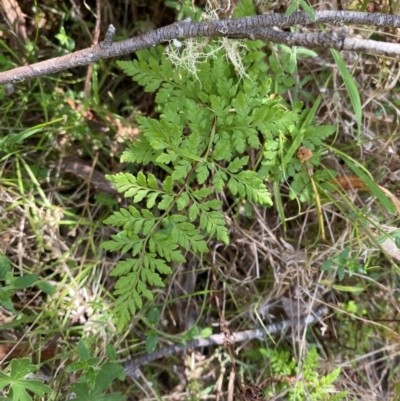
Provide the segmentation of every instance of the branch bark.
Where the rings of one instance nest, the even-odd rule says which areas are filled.
[[[126,376],[134,378],[138,377],[137,369],[141,366],[149,363],[155,360],[194,348],[205,347],[213,345],[222,345],[226,339],[225,334],[223,333],[212,335],[207,338],[202,338],[189,341],[185,344],[177,344],[163,348],[150,354],[127,361],[124,365],[124,369]],[[233,338],[235,343],[239,342],[248,341],[256,338],[261,339],[269,335],[274,335],[280,332],[282,332],[293,327],[293,320],[285,320],[281,322],[268,325],[264,328],[260,328],[233,333]],[[327,306],[323,305],[313,312],[303,317],[300,323],[303,327],[314,323],[318,321],[321,321],[322,317],[328,314],[329,310]]]
[[[400,56],[400,44],[396,43],[388,43],[379,41],[362,39],[347,37],[347,32],[345,29],[331,30],[326,32],[310,33],[296,33],[279,31],[269,28],[254,29],[250,34],[252,39],[259,39],[276,43],[285,44],[289,46],[300,46],[308,48],[323,47],[327,47],[342,51],[352,51],[373,54],[380,56],[391,57]],[[235,38],[247,38],[250,36],[248,35],[236,35]]]
[[[257,38],[274,41],[281,43],[311,47],[320,46],[328,46],[340,50],[353,50],[371,52],[383,55],[400,55],[400,45],[381,42],[370,41],[348,38],[342,34],[332,34],[329,38],[329,33],[309,34],[295,34],[266,28],[278,27],[282,28],[297,25],[308,25],[318,23],[342,24],[346,23],[396,28],[400,26],[400,16],[381,14],[343,11],[320,11],[315,13],[314,21],[304,12],[293,13],[288,18],[283,14],[267,14],[251,17],[223,20],[214,20],[195,23],[188,21],[178,22],[151,32],[145,33],[136,37],[117,42],[111,43],[104,41],[95,46],[72,53],[68,55],[17,68],[0,73],[0,84],[14,83],[89,64],[104,59],[128,54],[175,39],[185,39],[193,37],[237,37],[251,39]]]

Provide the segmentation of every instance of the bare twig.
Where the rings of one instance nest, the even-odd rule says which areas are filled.
[[[111,24],[110,24],[107,30],[104,41],[102,41],[100,45],[104,47],[105,46],[107,47],[112,45],[112,43],[113,37],[116,31],[115,27]]]
[[[373,49],[379,54],[386,55],[400,55],[400,45],[380,42],[366,41],[357,49],[357,40],[338,35],[330,39],[328,35],[320,36],[322,42],[307,34],[294,35],[289,32],[283,32],[261,29],[276,27],[287,27],[295,25],[308,25],[316,23],[323,23],[342,24],[346,23],[396,28],[400,26],[400,16],[372,13],[341,11],[317,11],[313,20],[304,12],[294,13],[288,17],[283,14],[267,14],[251,17],[223,20],[213,20],[195,23],[186,20],[140,35],[136,37],[113,43],[109,46],[101,46],[101,44],[60,57],[0,73],[0,84],[13,83],[89,64],[104,59],[128,54],[175,39],[183,39],[195,37],[242,37],[252,39],[259,37],[270,40],[279,40],[283,42],[288,36],[291,45],[307,45],[307,36],[311,41],[310,46],[320,45],[326,42],[331,47],[341,50],[357,50],[369,52]]]
[[[261,28],[252,31],[251,39],[260,39],[277,43],[285,44],[289,46],[301,46],[309,48],[320,47],[328,47],[337,50],[363,52],[376,55],[390,57],[400,56],[400,45],[397,43],[389,43],[378,41],[361,39],[348,37],[345,29],[332,30],[327,32],[307,33],[300,33],[284,32],[269,28]],[[235,38],[248,38],[248,34],[244,35],[236,35]]]
[[[194,348],[205,347],[213,345],[223,345],[226,341],[226,336],[224,332],[220,334],[216,334],[204,339],[202,338],[189,341],[185,344],[177,344],[163,348],[150,354],[130,360],[124,364],[125,376],[137,378],[137,370],[138,368],[155,360]],[[266,326],[266,330],[260,328],[238,332],[232,334],[234,343],[252,340],[253,339],[261,339],[268,335],[273,335],[288,329],[292,327],[293,321],[290,319],[277,323],[271,324]],[[314,312],[304,318],[303,323],[308,325],[318,321],[329,312],[327,306],[322,306]]]

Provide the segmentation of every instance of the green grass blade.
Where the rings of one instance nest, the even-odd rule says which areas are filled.
[[[339,151],[336,149],[330,148],[333,152],[337,154],[344,160],[346,164],[364,183],[368,188],[378,199],[383,206],[384,206],[388,213],[392,214],[396,214],[396,207],[374,181],[369,172],[359,163],[355,160],[344,153]]]
[[[283,161],[283,165],[286,167],[290,161],[291,161],[294,154],[298,149],[304,137],[304,131],[305,130],[299,129],[296,136],[289,149],[285,155]]]
[[[6,146],[13,145],[24,140],[37,133],[41,131],[46,127],[52,124],[54,124],[63,120],[63,118],[59,118],[49,122],[39,124],[34,127],[29,128],[17,134],[10,134],[4,139],[3,144]]]
[[[273,189],[275,201],[275,205],[278,212],[279,217],[282,224],[285,232],[287,228],[286,225],[285,215],[283,207],[282,200],[279,188],[279,185],[277,181],[274,181],[273,185]]]
[[[353,286],[334,285],[332,287],[338,291],[350,293],[358,294],[364,291],[364,288]]]
[[[331,49],[332,55],[341,74],[348,93],[356,116],[357,128],[357,141],[360,143],[361,139],[362,113],[361,102],[357,86],[351,74],[347,68],[343,60],[338,51]]]
[[[283,161],[283,165],[286,167],[299,147],[304,137],[304,132],[306,128],[310,126],[313,121],[314,117],[322,99],[320,94],[309,111],[303,123],[299,129],[295,138],[292,144],[286,154]]]
[[[312,20],[315,21],[315,16],[313,8],[304,0],[299,0],[299,4]]]

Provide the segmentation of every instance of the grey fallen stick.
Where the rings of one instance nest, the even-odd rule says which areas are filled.
[[[224,344],[225,336],[222,332],[221,334],[214,334],[207,338],[202,338],[189,341],[185,344],[177,344],[163,348],[147,355],[130,360],[124,363],[124,370],[127,377],[137,378],[139,376],[137,370],[138,368],[155,360],[181,352],[193,348],[205,347],[213,345],[220,345]],[[272,335],[292,327],[293,325],[293,320],[289,319],[281,322],[271,324],[266,326],[266,331],[264,328],[260,328],[233,333],[235,343],[251,340],[257,338],[263,338],[268,335]],[[328,309],[325,305],[319,308],[302,319],[302,325],[315,323],[323,316],[328,314]]]

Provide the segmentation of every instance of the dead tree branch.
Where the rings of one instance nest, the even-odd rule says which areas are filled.
[[[329,37],[329,33],[309,34],[296,34],[264,28],[280,27],[281,28],[296,25],[308,25],[318,23],[345,24],[345,23],[395,28],[400,27],[400,16],[371,13],[340,11],[320,11],[315,13],[315,21],[303,12],[294,13],[288,17],[283,14],[267,14],[251,17],[223,20],[214,20],[195,23],[185,20],[132,38],[117,42],[104,41],[95,46],[72,53],[68,55],[17,68],[0,73],[0,84],[14,83],[93,63],[103,59],[120,56],[176,39],[184,39],[196,37],[238,37],[250,39],[260,38],[287,44],[311,47],[320,46],[327,46],[341,50],[353,50],[371,52],[383,55],[400,55],[400,44],[393,44],[370,41],[361,41],[351,38],[343,37],[343,33]]]
[[[300,46],[308,48],[322,47],[335,49],[342,51],[354,51],[360,53],[365,53],[374,54],[379,56],[392,57],[400,56],[400,45],[397,43],[388,43],[379,41],[354,38],[348,37],[346,29],[331,30],[326,32],[308,33],[300,33],[284,32],[269,28],[254,29],[250,34],[252,39],[259,39],[276,43],[285,44],[289,46]],[[237,38],[249,38],[249,33],[235,36]]]
[[[126,376],[135,378],[137,375],[137,370],[138,368],[155,360],[175,354],[190,349],[215,345],[223,345],[226,338],[224,333],[214,334],[207,338],[201,338],[189,341],[185,344],[176,344],[156,351],[150,354],[127,361],[124,365],[124,369]],[[264,328],[260,328],[233,333],[233,339],[235,343],[239,342],[248,341],[256,338],[261,339],[269,335],[273,335],[284,331],[291,328],[293,325],[293,320],[285,320],[281,322],[268,325]],[[308,325],[320,321],[322,317],[328,314],[328,308],[324,305],[320,307],[313,313],[308,314],[301,323],[304,325]]]

